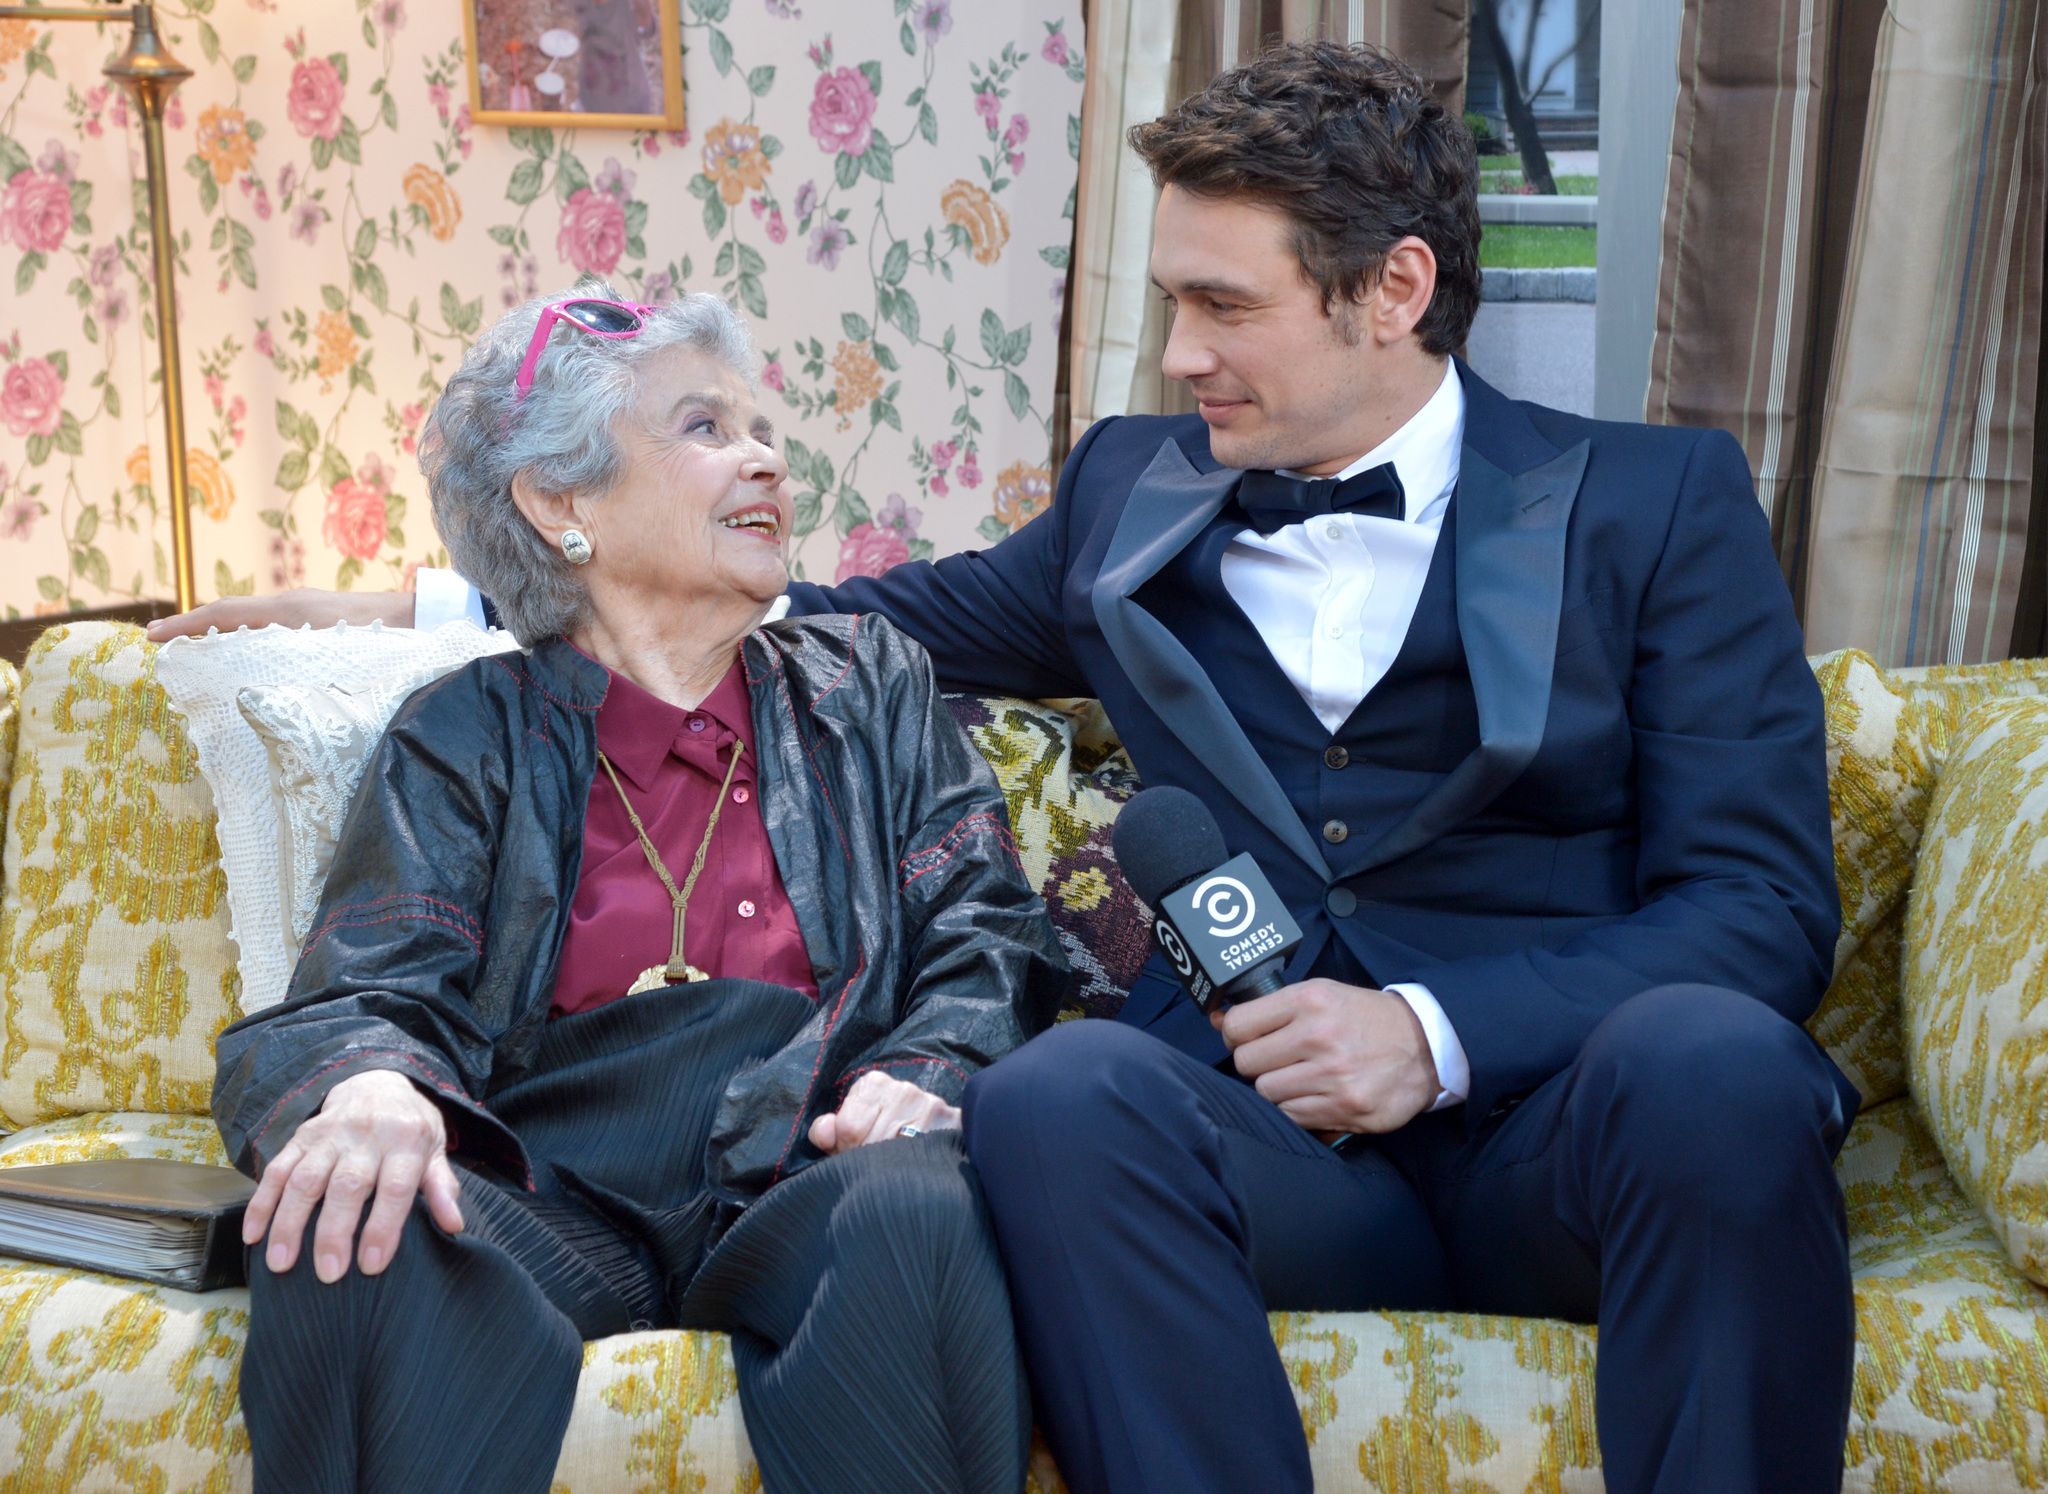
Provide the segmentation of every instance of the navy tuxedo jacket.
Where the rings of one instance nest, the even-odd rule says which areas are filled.
[[[1213,807],[1232,853],[1254,853],[1307,933],[1288,974],[1301,979],[1337,939],[1375,983],[1424,983],[1452,1021],[1472,1066],[1468,1114],[1474,1124],[1566,1067],[1599,1019],[1628,997],[1664,983],[1701,981],[1748,993],[1798,1023],[1811,1016],[1829,976],[1839,921],[1826,787],[1822,703],[1740,446],[1724,432],[1597,422],[1505,398],[1460,365],[1468,402],[1460,478],[1436,560],[1454,580],[1456,625],[1478,740],[1373,833],[1328,845],[1305,778],[1323,747],[1304,743],[1301,762],[1268,762],[1240,723],[1304,707],[1276,671],[1199,658],[1135,594],[1171,565],[1231,501],[1239,474],[1215,462],[1200,417],[1123,417],[1094,425],[1069,457],[1052,508],[998,546],[831,587],[791,586],[794,611],[879,611],[925,645],[948,688],[1031,697],[1098,696],[1146,783],[1183,785]]]

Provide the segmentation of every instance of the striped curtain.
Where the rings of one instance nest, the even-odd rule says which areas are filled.
[[[2048,145],[2040,0],[1686,0],[1647,419],[1728,428],[1745,444],[1812,650],[1862,646],[1892,665],[1991,660],[2007,655],[2024,567],[2039,359]]]
[[[1408,59],[1453,110],[1462,110],[1467,28],[1465,0],[1092,0],[1088,14],[1088,64],[1083,116],[1068,354],[1070,437],[1075,438],[1097,419],[1123,413],[1181,413],[1194,408],[1185,388],[1159,372],[1168,325],[1165,307],[1148,280],[1155,192],[1148,172],[1124,141],[1129,127],[1157,116],[1275,38],[1369,41]]]

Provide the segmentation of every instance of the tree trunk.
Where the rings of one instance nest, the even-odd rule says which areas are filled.
[[[1530,102],[1523,93],[1517,68],[1499,21],[1498,0],[1473,0],[1473,15],[1494,58],[1504,112],[1516,138],[1522,160],[1525,182],[1541,195],[1557,195],[1557,190]]]

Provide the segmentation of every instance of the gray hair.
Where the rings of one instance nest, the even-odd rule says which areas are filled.
[[[722,361],[754,387],[761,363],[744,322],[720,297],[692,293],[654,309],[640,334],[630,339],[600,339],[558,320],[539,361],[528,398],[518,402],[514,380],[545,306],[575,299],[626,300],[605,282],[587,280],[573,290],[538,298],[506,314],[473,346],[442,392],[419,441],[420,464],[428,483],[435,523],[458,573],[492,599],[512,633],[525,645],[572,632],[590,617],[590,599],[575,567],[539,534],[513,501],[515,475],[543,493],[579,492],[602,498],[622,475],[623,460],[613,428],[638,399],[640,366],[669,347],[686,345]]]

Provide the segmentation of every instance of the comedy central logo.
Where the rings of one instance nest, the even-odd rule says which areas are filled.
[[[1195,907],[1213,921],[1208,932],[1214,937],[1228,939],[1243,934],[1251,925],[1257,913],[1256,901],[1250,889],[1242,882],[1233,877],[1218,875],[1204,880],[1191,895]]]
[[[1195,972],[1195,961],[1171,923],[1162,917],[1155,923],[1155,934],[1162,949],[1176,970],[1185,978]]]

